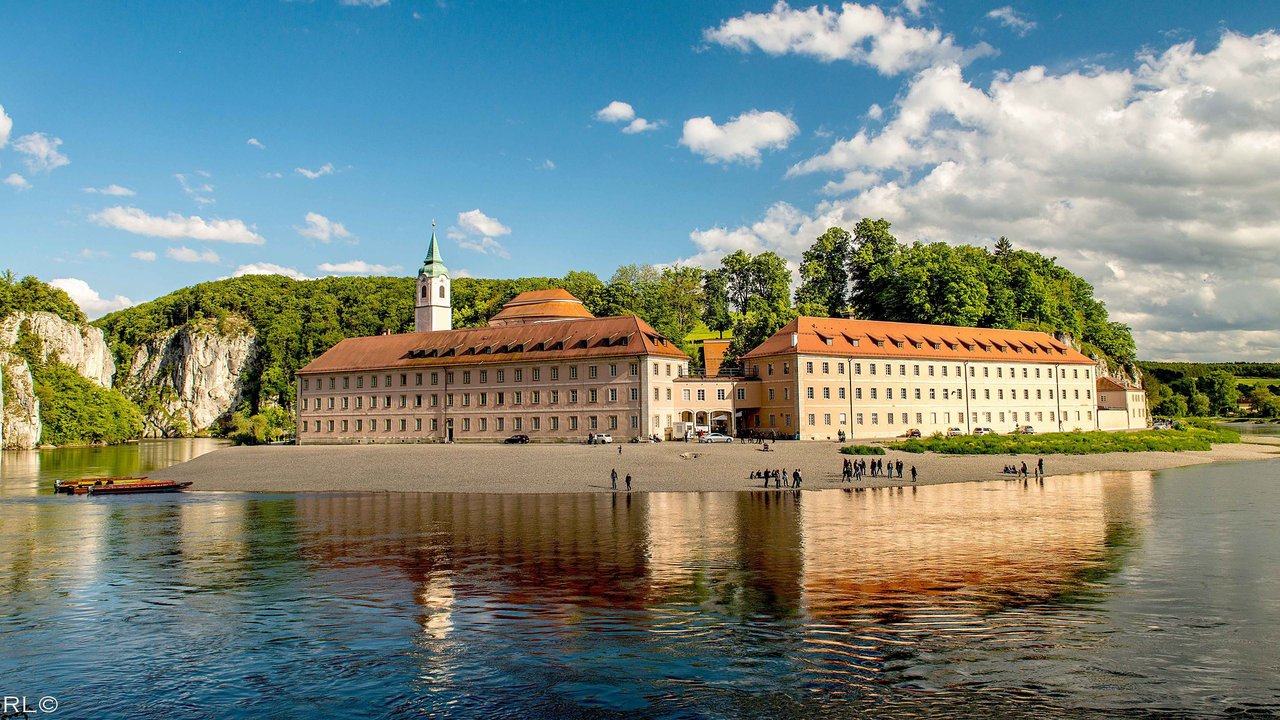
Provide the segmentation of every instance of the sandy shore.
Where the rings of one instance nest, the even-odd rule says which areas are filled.
[[[193,490],[281,492],[350,491],[521,493],[609,492],[610,469],[618,469],[620,489],[627,473],[633,476],[633,491],[739,491],[761,486],[762,481],[749,479],[752,469],[801,469],[806,490],[840,487],[842,459],[836,443],[775,443],[767,454],[756,444],[707,445],[670,443],[612,446],[560,445],[412,445],[235,447],[222,449],[151,474],[151,478],[194,482]],[[1044,456],[1048,476],[1110,470],[1155,470],[1209,462],[1258,460],[1280,458],[1280,438],[1251,438],[1254,442],[1216,446],[1208,452],[1117,453],[1081,456]],[[861,487],[879,487],[911,484],[909,467],[916,465],[919,485],[998,479],[1003,465],[1024,462],[1033,467],[1035,456],[952,456],[889,452],[885,460],[903,459],[906,481],[864,478]]]

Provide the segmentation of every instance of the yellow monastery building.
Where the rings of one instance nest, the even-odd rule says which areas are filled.
[[[450,281],[434,235],[416,284],[415,333],[345,339],[298,372],[298,440],[300,444],[495,441],[520,433],[535,441],[581,441],[594,432],[611,434],[615,442],[656,436],[669,440],[704,431],[803,439],[890,438],[918,429],[922,434],[991,430],[995,432],[1098,430],[1097,365],[1082,353],[1044,333],[801,316],[742,357],[742,376],[690,375],[688,355],[637,316],[595,317],[570,293],[557,289],[522,293],[506,304],[483,328],[451,329]],[[1145,396],[1134,417],[1145,424]]]

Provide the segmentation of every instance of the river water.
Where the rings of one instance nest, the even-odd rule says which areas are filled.
[[[214,493],[104,498],[52,496],[50,479],[76,463],[40,457],[36,466],[8,452],[0,482],[0,695],[57,698],[61,717],[648,717],[694,718],[949,717],[1021,718],[1273,715],[1280,702],[1280,461],[1194,467],[1157,473],[1100,473],[1027,483],[1003,481],[872,491],[527,495],[302,494],[270,495]],[[160,443],[128,466],[135,472],[212,447]]]

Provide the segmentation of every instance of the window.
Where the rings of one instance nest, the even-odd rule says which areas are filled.
[[[350,380],[349,376],[344,376],[342,380],[343,389],[349,389],[350,384]]]
[[[822,391],[823,399],[830,399],[830,387],[823,387]]]
[[[335,423],[334,420],[328,420],[327,423],[327,431],[331,433],[334,432],[334,427]]]
[[[842,362],[837,363],[837,373],[843,375],[845,371],[845,364]]]
[[[886,388],[885,399],[889,400],[893,400],[893,389],[890,387]]]
[[[463,384],[471,384],[471,371],[467,371],[463,371]]]
[[[449,392],[446,396],[446,407],[454,407],[454,394]],[[388,398],[388,408],[389,406],[389,396]]]
[[[500,417],[495,419],[495,427],[496,431],[501,432],[504,430],[504,418]]]
[[[415,385],[420,387],[423,383],[423,373],[415,373]],[[418,427],[419,431],[422,428]],[[420,420],[418,424],[420,425]]]
[[[855,421],[857,425],[864,425],[863,413],[856,413],[855,417]]]
[[[877,389],[875,388],[871,388],[870,391],[870,398],[874,400],[875,399],[877,399]]]
[[[697,401],[705,401],[706,397],[705,396],[705,389],[697,389]]]
[[[929,392],[929,399],[931,400],[935,400],[936,398],[936,389],[930,387]]]
[[[559,390],[551,390],[550,393],[550,404],[559,404]]]
[[[617,364],[609,364],[609,377],[617,377]]]
[[[609,388],[608,393],[608,401],[612,403],[617,401],[617,388]]]
[[[637,415],[631,415],[629,420],[631,429],[638,429],[638,421],[639,419]]]
[[[768,389],[768,397],[771,402],[775,399],[775,389],[771,387],[771,388]]]
[[[550,417],[550,429],[553,431],[559,431],[559,417]]]
[[[503,392],[496,393],[495,404],[500,406],[505,404],[505,393]]]
[[[541,429],[540,424],[540,417],[532,417],[530,423],[531,429],[534,431],[538,431]]]
[[[869,370],[869,374],[873,375],[877,375],[877,367],[875,363],[868,363]]]
[[[589,429],[593,430],[598,429],[598,416],[589,416],[588,423]]]
[[[927,375],[931,377],[935,375],[935,368],[933,365],[929,365],[928,367],[928,371]]]
[[[523,381],[523,368],[517,368],[513,370],[513,381],[518,383]]]
[[[815,398],[814,392],[814,388],[808,387],[806,390],[806,398],[811,400]]]
[[[555,366],[550,368],[550,379],[554,381],[559,380],[559,368]],[[555,420],[553,417],[553,421]]]
[[[522,404],[522,391],[513,391],[512,396],[512,404],[517,405]]]
[[[573,389],[569,391],[569,402],[575,404],[578,402],[578,390]]]
[[[807,416],[807,424],[811,426],[816,425],[816,415],[810,412]]]
[[[570,379],[578,379],[578,366],[570,366]]]
[[[857,400],[861,400],[863,396],[862,388],[854,388],[854,398]]]
[[[497,383],[505,383],[505,370],[496,370],[496,377],[495,379]]]
[[[843,426],[847,423],[847,417],[846,413],[841,412],[843,413],[839,413],[838,420],[840,425]]]
[[[422,396],[422,394],[415,395],[414,407],[419,409],[422,405]]]
[[[634,401],[638,401],[639,389],[636,387],[631,387],[630,390],[630,400],[634,402]]]
[[[813,371],[814,365],[812,361],[806,361],[805,366],[805,372],[810,374],[814,372]],[[809,424],[813,424],[812,422]]]
[[[487,392],[479,393],[479,405],[483,407],[483,406],[487,406],[488,395]]]
[[[430,384],[434,386],[439,384],[439,372],[432,372],[431,375]],[[376,387],[376,376],[374,379],[374,387]]]
[[[341,400],[341,408],[344,410],[348,409],[348,398],[344,396]]]
[[[871,425],[878,425],[879,420],[878,413],[871,413]]]
[[[335,388],[335,378],[329,378],[328,381],[328,389],[330,390],[334,390]]]
[[[691,400],[691,390],[686,388],[682,390],[682,399],[687,402]]]
[[[829,374],[830,370],[829,369],[829,362],[822,362],[822,373],[827,374]]]
[[[535,390],[531,392],[531,404],[540,404],[540,391]]]
[[[838,390],[838,398],[842,400],[846,399],[846,391],[844,387],[840,387]]]
[[[471,418],[463,418],[462,429],[465,432],[469,432],[471,429]]]
[[[862,375],[862,368],[861,363],[853,363],[853,374],[858,375]]]
[[[767,366],[767,374],[771,377],[774,373],[774,366],[771,362]]]
[[[341,420],[341,432],[348,432],[349,425],[348,424],[348,420]]]
[[[400,433],[407,430],[407,419],[400,419],[398,425]]]
[[[400,386],[403,387],[407,385],[407,374],[403,373],[400,376]]]
[[[391,422],[392,422],[390,418],[384,420],[384,432],[391,432]]]
[[[540,368],[531,368],[531,380],[537,382],[535,381],[540,381]]]
[[[388,374],[388,375],[385,376],[385,383],[388,388],[392,386],[392,376]]]
[[[784,387],[784,400],[790,400],[790,387]]]
[[[309,379],[303,379],[302,384],[302,389],[305,390],[309,390],[309,387],[310,383]]]
[[[660,375],[660,363],[655,362],[653,365],[653,373],[656,377]]]
[[[512,422],[514,430],[519,431],[523,429],[522,418],[518,417],[514,417]]]
[[[638,375],[638,363],[631,363],[629,366],[629,375],[634,377]]]
[[[571,416],[569,419],[569,428],[572,432],[578,430],[578,418],[575,416]]]
[[[598,400],[598,393],[597,389],[593,388],[588,390],[588,403],[596,403]]]
[[[736,396],[737,400],[745,400],[745,388],[738,388],[736,391]]]
[[[824,425],[831,425],[831,413],[824,413],[823,418]]]
[[[727,399],[727,393],[725,389],[719,388],[717,391],[717,400],[723,401]]]
[[[589,379],[593,379],[597,378],[598,374],[598,367],[594,365],[588,366],[588,373]]]
[[[921,389],[919,388],[915,388],[914,391],[914,399],[916,400],[920,400],[921,398]]]
[[[327,399],[327,408],[330,410],[334,409],[335,400],[332,396]]]

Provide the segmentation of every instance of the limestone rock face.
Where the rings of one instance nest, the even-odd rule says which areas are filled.
[[[142,402],[145,415],[145,436],[159,437],[207,429],[230,411],[241,397],[243,372],[253,358],[256,335],[247,330],[230,335],[223,334],[210,324],[191,323],[156,336],[139,347],[132,360],[124,385],[131,396],[148,398]]]
[[[0,422],[0,447],[7,450],[32,449],[38,444],[42,431],[39,412],[40,404],[34,390],[34,384],[27,362],[14,353],[0,349],[0,372],[3,376],[4,393],[2,418]]]
[[[111,387],[115,373],[115,364],[101,329],[90,326],[83,326],[63,319],[55,314],[44,312],[24,313],[20,312],[11,314],[0,320],[0,348],[13,346],[17,341],[20,327],[25,322],[32,333],[41,339],[46,360],[52,359],[74,368],[80,375],[102,387]]]

